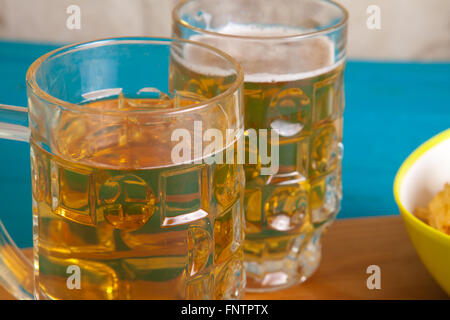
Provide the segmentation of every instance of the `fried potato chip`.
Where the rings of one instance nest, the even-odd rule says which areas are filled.
[[[430,202],[427,207],[423,208],[415,208],[414,215],[432,227],[440,231],[450,235],[450,184],[447,183],[442,191],[437,194]]]

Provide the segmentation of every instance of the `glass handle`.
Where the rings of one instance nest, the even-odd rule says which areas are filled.
[[[0,138],[27,142],[29,141],[30,131],[28,127],[28,108],[6,105],[0,104]]]
[[[16,298],[26,300],[33,299],[34,281],[34,277],[33,264],[23,253],[17,246],[12,239],[0,219],[0,284],[11,294]],[[0,138],[27,142],[29,141],[30,131],[28,127],[28,112],[27,108],[0,104]]]

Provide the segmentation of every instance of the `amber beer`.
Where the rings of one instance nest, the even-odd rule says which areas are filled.
[[[344,98],[343,75],[344,59],[336,59],[334,42],[326,36],[317,36],[299,40],[288,37],[301,33],[299,29],[281,26],[267,26],[229,22],[214,8],[204,1],[191,0],[179,5],[175,10],[175,35],[180,36],[192,34],[189,39],[205,43],[225,51],[240,62],[245,72],[244,89],[245,129],[269,129],[279,134],[279,170],[276,174],[264,175],[261,170],[264,164],[244,164],[246,179],[245,206],[246,234],[244,248],[247,277],[247,289],[252,290],[271,290],[291,285],[305,280],[317,269],[321,255],[320,235],[334,219],[340,208],[341,193],[341,171]],[[206,27],[195,28],[179,22],[196,9],[203,9],[201,17],[197,17],[199,25],[206,24]],[[251,154],[260,152],[246,142],[246,160]],[[234,1],[222,9],[234,11],[240,1]],[[222,27],[208,29],[208,23],[214,24],[215,14]],[[240,13],[235,14],[241,19]]]
[[[245,279],[243,275],[241,217],[244,176],[240,166],[235,164],[189,164],[161,166],[171,149],[171,144],[161,140],[160,134],[151,127],[139,125],[140,119],[123,118],[122,123],[103,125],[84,115],[71,116],[63,115],[57,129],[59,155],[51,154],[31,140],[32,181],[34,205],[34,218],[38,229],[35,235],[36,257],[39,272],[36,276],[38,298],[63,299],[234,299],[241,297]],[[136,100],[119,98],[91,103],[89,107],[103,111],[138,106],[151,106],[167,104],[169,100]],[[80,290],[67,288],[69,266],[78,266],[81,277]],[[159,142],[147,147],[148,136]],[[124,142],[132,138],[133,144]]]
[[[245,128],[269,128],[279,133],[279,172],[273,175],[260,175],[261,165],[245,165],[246,181],[245,203],[246,237],[244,248],[248,273],[247,281],[250,288],[287,286],[307,278],[315,271],[320,260],[320,237],[324,228],[332,222],[338,212],[341,198],[341,162],[343,149],[342,138],[344,101],[343,96],[342,61],[334,62],[331,54],[306,56],[302,63],[310,64],[309,71],[291,74],[289,59],[296,59],[296,51],[306,50],[319,53],[325,47],[330,46],[326,52],[331,52],[331,44],[324,38],[318,38],[301,48],[294,46],[285,48],[285,52],[280,55],[289,61],[275,61],[273,65],[274,70],[264,73],[246,73],[244,87]],[[264,64],[265,71],[271,66]],[[243,61],[251,55],[247,54]]]

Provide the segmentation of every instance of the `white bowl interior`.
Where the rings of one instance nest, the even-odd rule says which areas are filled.
[[[409,212],[413,212],[416,207],[425,207],[436,194],[443,189],[445,183],[450,183],[450,139],[446,139],[429,150],[418,159],[407,172],[400,188],[400,200]]]

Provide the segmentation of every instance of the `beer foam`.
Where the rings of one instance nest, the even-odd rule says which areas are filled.
[[[286,26],[281,26],[277,25],[273,26],[266,26],[254,24],[238,24],[233,22],[229,22],[225,25],[217,29],[211,29],[211,31],[222,34],[241,36],[256,37],[274,37],[293,36],[298,35],[305,32],[305,30],[301,28],[297,28]]]
[[[316,36],[312,38],[299,39],[291,38],[263,40],[264,37],[287,37],[301,34],[306,31],[298,28],[279,26],[272,26],[248,25],[229,23],[221,28],[209,30],[220,34],[250,37],[246,38],[223,37],[204,34],[191,36],[190,40],[206,43],[218,49],[226,52],[238,60],[244,68],[246,82],[282,82],[298,80],[309,78],[325,73],[337,67],[342,61],[335,62],[335,47],[333,41],[325,36]],[[192,51],[188,57],[195,60],[195,55]]]
[[[205,48],[198,46],[188,45],[183,47],[183,54],[176,53],[176,51],[172,52],[171,57],[186,68],[192,71],[203,75],[217,77],[227,77],[236,74],[236,70],[231,64],[225,65],[223,56],[220,56],[215,52],[211,50],[205,50]],[[189,40],[194,40],[192,36]],[[209,44],[206,40],[204,43]],[[202,42],[201,40],[196,42]]]

